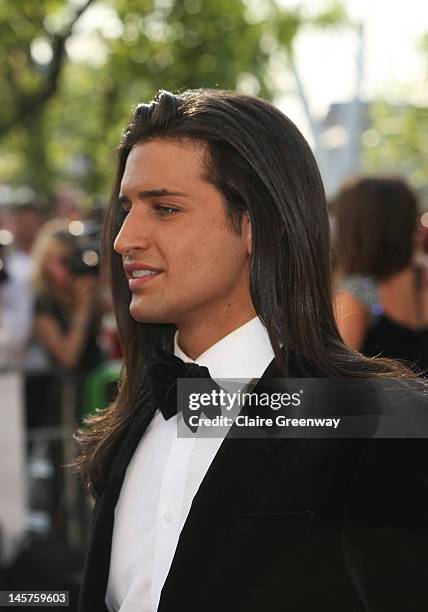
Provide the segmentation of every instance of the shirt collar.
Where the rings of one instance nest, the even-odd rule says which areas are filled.
[[[231,378],[240,379],[249,379],[260,378],[274,357],[274,353],[266,330],[259,317],[255,317],[223,338],[200,355],[196,360],[192,360],[180,347],[177,340],[178,332],[176,332],[174,339],[174,354],[186,362],[193,362],[207,367],[213,379]]]

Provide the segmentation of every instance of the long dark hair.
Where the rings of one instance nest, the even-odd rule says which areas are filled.
[[[336,219],[335,256],[339,271],[345,275],[359,274],[372,277],[379,281],[384,280],[399,272],[409,265],[414,253],[418,211],[417,197],[405,181],[397,177],[354,177],[344,182],[332,203],[332,208]]]
[[[150,359],[154,345],[172,351],[174,326],[138,323],[129,314],[130,293],[120,257],[112,248],[122,222],[121,213],[117,200],[128,155],[134,145],[151,139],[188,140],[202,142],[206,148],[206,180],[212,183],[223,196],[227,213],[237,232],[245,210],[252,223],[251,297],[256,311],[266,328],[280,369],[286,376],[291,352],[296,369],[302,374],[317,372],[319,376],[399,376],[405,369],[387,360],[369,360],[344,346],[337,330],[332,306],[329,226],[324,189],[315,159],[306,141],[293,123],[266,101],[229,91],[211,90],[192,90],[179,95],[161,91],[151,103],[137,106],[130,124],[124,132],[118,152],[116,176],[106,217],[102,257],[111,281],[114,304],[124,361],[124,368],[116,401],[87,422],[88,427],[78,435],[82,450],[78,463],[78,468],[97,494],[104,487],[109,463],[120,440],[138,411],[145,409],[140,403],[143,365]]]

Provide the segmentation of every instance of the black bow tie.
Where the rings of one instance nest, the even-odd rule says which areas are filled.
[[[155,356],[156,361],[147,367],[147,383],[155,403],[166,420],[177,414],[177,379],[184,378],[193,378],[206,379],[211,382],[208,387],[218,389],[218,387],[211,378],[208,368],[194,363],[186,363],[179,358],[173,355],[158,351]],[[221,409],[215,406],[210,406],[208,417],[218,416],[221,415]],[[195,414],[202,413],[202,408]]]

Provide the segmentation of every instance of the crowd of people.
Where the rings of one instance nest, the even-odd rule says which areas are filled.
[[[16,482],[17,487],[26,487],[28,503],[28,528],[31,533],[67,540],[67,514],[76,513],[76,508],[66,510],[64,465],[70,457],[72,443],[70,431],[90,411],[103,407],[103,401],[108,401],[113,389],[109,387],[94,402],[90,392],[91,381],[112,361],[120,366],[120,353],[111,305],[109,289],[102,279],[99,262],[100,221],[98,211],[85,214],[74,198],[67,202],[59,201],[49,214],[34,201],[5,205],[0,210],[1,223],[0,242],[0,369],[4,372],[20,372],[24,400],[23,411],[26,426],[27,484]],[[89,522],[82,514],[82,521]]]
[[[52,368],[87,374],[106,359],[118,357],[118,347],[112,345],[111,328],[103,338],[103,319],[111,321],[108,288],[104,286],[100,276],[98,244],[100,228],[89,215],[87,219],[79,209],[79,215],[46,216],[36,203],[31,202],[2,208],[3,241],[1,257],[2,277],[0,288],[2,366],[17,367],[29,372]],[[93,258],[85,262],[88,251]]]

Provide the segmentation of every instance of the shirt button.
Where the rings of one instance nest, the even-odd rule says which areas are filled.
[[[173,519],[173,515],[171,511],[167,509],[163,512],[163,517],[166,522],[171,522]]]

